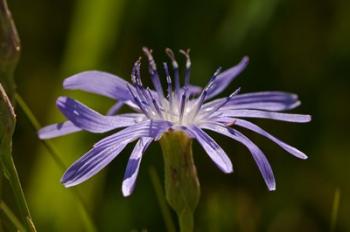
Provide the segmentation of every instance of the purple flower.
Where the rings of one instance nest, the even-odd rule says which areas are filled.
[[[41,129],[38,136],[42,139],[47,139],[83,130],[95,133],[102,133],[114,130],[118,128],[125,128],[99,141],[67,170],[61,180],[65,187],[69,187],[79,184],[90,178],[111,162],[129,143],[137,141],[127,165],[122,186],[122,190],[124,197],[130,195],[134,188],[142,157],[145,151],[152,142],[159,140],[163,133],[173,130],[179,130],[184,132],[192,138],[196,139],[216,165],[225,173],[233,172],[232,163],[224,151],[204,130],[213,131],[231,138],[243,144],[251,153],[264,179],[269,190],[275,190],[275,181],[272,169],[264,153],[248,138],[240,132],[238,128],[248,129],[268,138],[292,155],[302,159],[308,158],[304,153],[280,140],[245,118],[260,118],[299,123],[305,123],[311,120],[310,115],[282,113],[280,111],[290,110],[300,105],[297,95],[284,92],[274,91],[260,92],[240,94],[238,89],[229,96],[209,101],[215,96],[222,92],[248,64],[248,57],[244,57],[239,64],[222,72],[218,69],[210,79],[208,84],[203,89],[190,85],[190,74],[191,66],[189,51],[180,51],[186,58],[186,64],[183,85],[180,85],[179,70],[174,53],[169,49],[165,50],[171,61],[173,69],[172,73],[174,78],[170,77],[167,63],[163,64],[166,80],[166,91],[163,90],[155,62],[149,49],[145,48],[143,50],[149,61],[149,70],[154,90],[144,86],[140,76],[140,58],[133,66],[131,84],[112,74],[96,71],[87,71],[71,76],[64,81],[64,89],[81,90],[105,96],[117,100],[116,104],[111,108],[107,115],[103,115],[93,110],[81,103],[68,97],[58,97],[57,106],[69,121],[51,125]],[[133,109],[136,113],[115,114],[124,104]]]

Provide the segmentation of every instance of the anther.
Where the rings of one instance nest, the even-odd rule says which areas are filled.
[[[184,86],[188,86],[190,81],[191,64],[190,55],[189,56],[190,50],[191,49],[182,50],[182,48],[179,52],[185,56],[186,60],[185,78],[185,82]]]
[[[174,53],[171,49],[167,48],[166,47],[165,52],[172,62],[173,70],[174,70],[175,84],[175,92],[178,93],[180,88],[179,74],[179,70],[178,67],[179,67],[175,57]]]

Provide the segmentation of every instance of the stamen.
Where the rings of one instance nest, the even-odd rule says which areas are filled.
[[[217,68],[217,69],[212,76],[209,81],[208,85],[211,84],[213,83],[211,82],[214,82],[216,78],[220,73],[222,69],[222,67],[221,67]]]
[[[175,92],[178,93],[180,88],[179,72],[178,65],[177,60],[176,62],[175,56],[172,50],[168,48],[166,48],[165,51],[168,57],[171,59],[174,72],[175,82]]]
[[[160,107],[155,99],[152,95],[151,91],[148,87],[147,90],[149,97],[150,97],[154,107],[160,117],[163,118],[163,115],[160,109]]]
[[[149,62],[149,72],[151,76],[151,79],[156,90],[160,98],[163,98],[164,96],[163,90],[161,84],[159,77],[154,59],[152,55],[152,50],[148,49],[147,47],[143,47],[143,51],[147,57]]]
[[[234,92],[229,95],[229,97],[226,97],[225,101],[221,104],[213,109],[212,111],[216,111],[218,110],[227,104],[231,99],[231,98],[239,93],[241,89],[241,87],[237,88]]]
[[[187,92],[188,88],[186,87],[184,87],[184,91],[182,96],[181,97],[180,108],[180,112],[179,116],[180,120],[180,124],[182,122],[184,113],[185,107],[187,100]]]
[[[194,118],[199,112],[203,104],[206,99],[208,91],[212,86],[214,82],[214,81],[220,72],[221,71],[221,67],[219,67],[212,76],[209,81],[207,85],[201,92],[200,96],[198,98],[197,102],[196,102],[194,107],[193,110],[192,118]]]
[[[131,80],[133,84],[137,82],[137,72],[138,64],[138,60],[136,61],[135,62],[132,68],[131,76]]]
[[[142,102],[140,100],[131,88],[129,84],[127,84],[127,87],[130,93],[134,99],[135,102],[139,107],[144,114],[149,118],[150,118],[150,116],[148,112],[144,107],[142,104]]]
[[[228,96],[231,98],[236,95],[239,94],[240,90],[241,92],[241,87],[238,87],[233,93]]]
[[[218,110],[226,105],[231,99],[231,98],[239,93],[241,88],[239,88],[241,87],[237,88],[234,92],[229,95],[229,97],[226,97],[225,101],[221,103],[221,104],[210,110],[206,112],[205,113],[203,116],[207,116],[218,111]]]
[[[189,52],[190,54],[190,49],[186,49],[186,51],[181,49],[182,50],[178,51],[186,57],[186,61],[185,78],[185,82],[184,86],[188,86],[190,82],[191,63],[190,57]]]
[[[192,114],[192,118],[195,118],[198,113],[200,110],[206,98],[207,94],[207,89],[204,89],[201,93],[196,103],[195,104],[194,109],[194,113]]]
[[[143,87],[137,83],[136,83],[132,86],[134,86],[137,92],[137,95],[139,99],[140,99],[143,104],[148,105],[147,100],[145,97],[144,92],[143,94],[144,90]]]
[[[171,97],[172,99],[172,84],[171,77],[170,77],[167,63],[164,62],[163,64],[165,73],[166,75],[167,85],[168,99],[169,101]]]

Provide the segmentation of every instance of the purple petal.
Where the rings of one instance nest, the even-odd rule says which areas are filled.
[[[283,111],[293,109],[299,106],[300,105],[300,101],[297,101],[293,103],[272,102],[262,102],[237,104],[229,106],[230,107],[223,107],[226,109],[236,110],[237,109],[252,109],[270,111]]]
[[[122,185],[122,192],[125,197],[130,196],[133,191],[135,187],[136,180],[138,175],[139,169],[143,154],[153,140],[152,138],[141,138],[137,143],[129,159],[126,170],[124,175],[124,179]]]
[[[73,124],[71,121],[64,121],[66,122],[54,124],[44,127],[38,131],[38,135],[40,139],[48,139],[65,135],[76,132],[81,131],[81,129]]]
[[[73,186],[83,182],[94,175],[112,161],[124,148],[127,144],[132,142],[142,137],[151,137],[149,133],[145,133],[145,131],[149,132],[150,128],[149,123],[141,122],[141,123],[131,126],[120,131],[114,134],[109,136],[95,144],[93,148],[87,153],[73,164],[66,172],[60,181],[67,187]],[[142,128],[144,133],[140,133]],[[160,131],[159,126],[157,131]]]
[[[257,109],[273,111],[279,111],[292,109],[300,105],[297,95],[289,93],[276,91],[268,91],[266,92],[257,92],[253,93],[241,94],[234,96],[221,108],[224,109]],[[207,103],[202,107],[208,110],[212,109],[226,101],[226,98],[222,98]]]
[[[187,85],[187,90],[189,94],[189,95],[193,96],[193,95],[195,96],[200,94],[202,90],[202,87],[193,85],[188,84],[190,85]]]
[[[207,99],[209,99],[215,96],[223,91],[245,68],[249,62],[249,58],[247,56],[243,57],[239,64],[227,70],[226,70],[218,75],[214,81],[212,86],[208,91]]]
[[[65,89],[80,90],[89,92],[105,96],[113,99],[120,100],[128,100],[133,99],[129,92],[126,86],[127,86],[128,82],[119,77],[105,72],[97,71],[85,71],[72,76],[65,79],[63,85]]]
[[[233,172],[233,169],[231,161],[223,150],[209,135],[199,128],[195,126],[190,126],[192,127],[187,127],[187,128],[191,134],[195,137],[212,160],[222,171],[226,173],[230,173]]]
[[[218,111],[217,115],[221,117],[233,117],[254,118],[262,118],[276,120],[291,122],[299,123],[303,123],[310,122],[311,120],[311,115],[293,114],[274,112],[255,110],[221,110],[223,111]]]
[[[279,139],[275,137],[256,125],[248,121],[240,119],[235,119],[234,125],[237,125],[245,128],[255,132],[266,137],[277,144],[278,145],[283,149],[294,156],[299,158],[302,159],[307,159],[308,157],[302,152],[296,148],[289,145]]]
[[[125,103],[126,102],[121,101],[119,101],[116,103],[108,110],[107,115],[115,115]]]
[[[105,146],[94,147],[88,152],[67,169],[61,180],[61,182],[65,187],[69,187],[77,185],[85,181],[94,175],[106,166],[124,149],[127,143],[119,143],[115,144],[109,144]]]
[[[107,145],[111,143],[117,143],[127,141],[129,142],[138,138],[143,137],[148,137],[152,138],[156,140],[160,137],[163,132],[167,130],[171,127],[171,123],[167,121],[155,121],[147,120],[128,127],[99,141],[99,142],[94,145],[95,146],[103,146]]]
[[[208,124],[203,124],[202,128],[214,131],[215,132],[222,134],[231,138],[241,143],[247,147],[251,153],[260,171],[269,190],[272,191],[276,189],[276,185],[275,180],[272,169],[266,157],[262,151],[248,138],[238,131],[236,130],[219,125],[220,124],[206,123]]]
[[[135,118],[118,116],[106,116],[102,115],[79,102],[67,97],[59,97],[57,100],[57,106],[66,117],[68,119],[76,126],[84,130],[95,133],[101,133],[109,131],[117,128],[124,127],[135,124],[136,122]]]

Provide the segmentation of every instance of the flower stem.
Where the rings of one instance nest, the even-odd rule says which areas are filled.
[[[199,201],[200,195],[200,187],[196,169],[193,158],[192,151],[192,141],[184,132],[168,132],[163,135],[160,141],[161,147],[163,152],[165,172],[165,190],[166,198],[169,204],[176,212],[179,219],[180,232],[189,232],[193,231],[194,225],[193,215]]]
[[[12,136],[15,129],[16,119],[13,107],[4,89],[0,83],[0,138],[0,160],[1,170],[4,176],[9,182],[15,197],[23,223],[25,223],[27,231],[36,231],[29,210],[25,197],[16,168],[13,161],[12,152]]]
[[[84,201],[82,196],[78,190],[72,190],[71,192],[73,195],[77,200],[79,204],[82,218],[84,220],[87,232],[88,231],[93,231],[91,232],[97,231],[96,226],[95,226],[90,214],[91,214],[86,203]],[[16,104],[17,102],[19,107],[22,110],[25,116],[29,121],[35,133],[36,132],[41,128],[41,126],[37,119],[25,101],[18,92],[15,95]],[[67,169],[67,167],[63,160],[62,160],[61,156],[55,147],[50,141],[44,140],[40,140],[41,142],[48,151],[57,166],[63,171]]]
[[[0,208],[3,212],[8,218],[16,228],[18,232],[19,231],[25,231],[25,229],[21,222],[19,220],[9,207],[7,206],[5,202],[1,201],[0,204]]]
[[[186,232],[188,232],[193,231],[194,227],[193,212],[187,211],[189,210],[184,210],[179,216],[179,223],[181,231]]]

